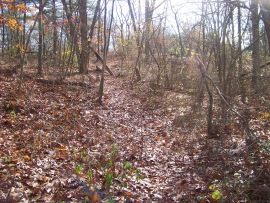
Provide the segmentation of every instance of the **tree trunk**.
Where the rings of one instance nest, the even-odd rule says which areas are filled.
[[[106,54],[107,38],[106,27],[107,29],[106,23],[107,25],[107,0],[104,0],[104,6],[105,4],[104,13],[104,23],[103,38],[104,42],[103,49],[103,60],[102,73],[99,87],[98,102],[100,104],[102,104],[102,100],[104,89],[104,75],[106,64],[106,59],[107,55]]]
[[[149,0],[146,0],[145,3],[145,36],[145,44],[144,42],[145,48],[145,62],[148,63],[149,63],[150,53],[150,31],[152,19],[154,7],[155,5],[155,0],[152,0],[150,5],[150,3]]]
[[[100,8],[100,4],[101,0],[98,0],[97,3],[94,14],[92,21],[91,28],[90,26],[90,31],[89,35],[90,41],[91,43],[91,39],[92,41],[94,31],[95,25],[97,21],[98,12]]]
[[[26,23],[27,18],[26,20],[27,15],[26,17],[26,11],[23,16],[23,28],[22,39],[22,43],[24,47],[25,51],[26,51],[25,47],[26,33],[26,25],[25,27]],[[26,6],[26,1],[24,1],[24,5]],[[22,59],[22,54],[21,57]]]
[[[112,22],[113,22],[114,14],[114,10],[115,0],[112,0],[111,16],[110,21],[108,36],[111,36]],[[106,44],[106,56],[108,53],[110,41],[110,37],[108,37],[107,40],[108,42]]]
[[[268,54],[270,55],[270,5],[269,0],[262,0],[261,3],[261,9],[262,19],[264,23],[266,33],[268,41],[268,52],[269,52]]]
[[[259,30],[259,24],[258,5],[258,0],[251,0],[251,10],[252,32],[252,39],[253,43],[252,54],[253,65],[252,74],[252,86],[256,91],[257,89],[257,80],[260,63],[260,51],[259,42],[260,44],[259,37],[260,39]]]
[[[181,34],[180,25],[178,21],[177,14],[178,13],[174,13],[174,16],[176,24],[178,35],[178,42],[180,46],[180,57],[184,57],[185,53],[185,49],[182,42],[182,38]]]
[[[141,57],[141,54],[142,48],[140,44],[139,33],[136,26],[135,18],[134,14],[130,0],[128,0],[129,11],[130,13],[133,26],[133,28],[136,40],[136,44],[138,51],[138,55],[135,67],[134,68],[134,73],[136,77],[136,81],[140,81],[141,79],[140,71],[138,67],[137,68],[137,64],[140,68],[140,62],[139,57]]]
[[[43,7],[42,0],[39,0],[39,12],[38,29],[39,36],[38,51],[38,75],[41,76],[42,74],[42,59],[43,61],[42,55],[43,49],[42,51],[43,47],[43,30],[42,23],[43,11]]]
[[[134,14],[131,4],[130,0],[127,0],[129,8],[129,10],[131,17],[132,22],[134,31],[136,34],[137,30],[135,20]],[[138,46],[138,41],[137,44]]]
[[[53,8],[52,9],[53,15],[52,13],[53,17],[52,15],[53,19],[53,50],[54,62],[56,58],[57,44],[57,30],[56,15],[56,4],[55,6],[56,0],[53,0],[52,3]]]
[[[88,48],[87,29],[87,7],[86,0],[79,0],[79,5],[80,23],[81,41],[81,49],[79,65],[79,72],[84,74],[88,72]]]
[[[61,0],[68,22],[70,31],[68,32],[70,32],[70,36],[69,37],[70,43],[74,43],[75,51],[76,55],[78,59],[80,65],[80,51],[78,43],[78,38],[77,33],[76,29],[77,30],[72,20],[72,14],[71,9],[70,9],[72,5],[71,4],[69,9],[66,0]]]
[[[5,26],[2,26],[2,53],[4,53],[5,41]],[[2,17],[4,13],[4,10],[2,6],[1,8],[1,13]]]
[[[239,55],[238,62],[238,76],[240,85],[240,89],[241,99],[242,103],[245,103],[245,89],[244,85],[243,70],[242,50],[242,31],[241,14],[241,9],[240,4],[239,2],[238,9],[238,51]]]

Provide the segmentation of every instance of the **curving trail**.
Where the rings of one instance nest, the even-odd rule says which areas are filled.
[[[130,162],[134,168],[140,170],[142,178],[138,183],[134,174],[126,177],[128,184],[127,188],[115,187],[123,180],[115,180],[115,184],[110,188],[116,202],[180,202],[184,200],[194,200],[194,194],[206,194],[205,183],[200,176],[204,177],[204,171],[193,166],[200,157],[199,133],[195,127],[190,127],[183,121],[177,128],[173,120],[177,111],[183,111],[188,107],[183,104],[188,104],[187,99],[184,95],[178,93],[180,107],[175,108],[168,103],[173,93],[166,92],[161,94],[148,88],[148,84],[140,83],[133,87],[128,81],[122,78],[112,77],[106,77],[104,100],[102,107],[95,103],[97,87],[89,88],[73,85],[83,80],[80,76],[72,78],[63,84],[46,83],[44,79],[42,83],[28,79],[24,80],[21,94],[16,93],[17,77],[12,80],[1,74],[0,87],[0,110],[1,114],[0,133],[0,166],[0,201],[21,202],[62,202],[80,202],[93,198],[95,193],[89,189],[89,184],[97,188],[101,188],[104,181],[104,168],[108,162],[108,157],[112,150],[112,145],[118,146],[115,163],[118,168],[126,161]],[[98,200],[106,202],[108,198],[108,192],[101,191]],[[86,178],[89,171],[94,172],[91,181]],[[175,102],[174,96],[171,101]]]
[[[139,88],[131,88],[130,83],[122,79],[116,78],[107,78],[105,90],[106,88],[104,105],[106,106],[105,110],[101,109],[98,113],[103,122],[107,124],[108,129],[113,142],[120,146],[122,159],[131,161],[133,165],[141,170],[144,178],[138,182],[134,182],[134,176],[127,190],[135,195],[136,202],[178,202],[185,199],[194,199],[193,195],[196,191],[204,189],[205,183],[194,170],[193,162],[196,155],[193,151],[195,149],[199,150],[200,147],[197,141],[198,137],[197,138],[192,135],[197,130],[194,128],[187,128],[183,122],[183,128],[173,126],[173,118],[174,112],[168,112],[166,108],[170,108],[165,105],[166,100],[170,95],[166,92],[162,95],[157,96],[148,89],[143,90],[147,92],[140,92]],[[144,88],[143,84],[139,84],[140,88]],[[107,131],[105,126],[105,132]]]

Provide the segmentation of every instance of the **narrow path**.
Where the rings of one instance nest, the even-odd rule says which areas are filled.
[[[132,184],[130,184],[128,190],[136,195],[136,200],[140,202],[179,202],[182,198],[187,200],[187,195],[191,195],[196,188],[190,188],[197,184],[198,189],[203,182],[193,171],[192,167],[193,161],[193,154],[189,153],[193,147],[194,137],[173,126],[172,120],[172,116],[164,114],[164,110],[162,107],[154,108],[149,108],[147,100],[143,95],[130,88],[128,82],[117,78],[110,78],[106,80],[104,105],[106,105],[107,109],[99,111],[99,114],[113,131],[111,135],[115,143],[121,148],[121,152],[124,160],[130,160],[138,168],[142,171],[143,179],[136,183],[133,178]]]
[[[194,171],[194,158],[197,154],[199,145],[196,137],[200,137],[195,131],[186,127],[186,123],[179,127],[173,125],[173,111],[166,111],[162,101],[168,100],[168,95],[154,96],[142,83],[131,89],[130,82],[122,78],[112,77],[106,77],[104,100],[102,107],[95,103],[96,92],[97,88],[88,88],[64,84],[52,84],[40,83],[30,80],[24,80],[22,91],[19,96],[16,92],[16,83],[3,75],[0,81],[0,111],[1,115],[0,132],[0,190],[0,201],[21,202],[83,202],[90,195],[84,191],[85,184],[91,184],[100,189],[104,181],[104,165],[112,149],[112,145],[116,145],[120,148],[117,154],[117,165],[127,161],[141,171],[142,179],[137,183],[134,175],[127,177],[128,188],[111,187],[118,202],[181,202],[185,200],[194,200],[194,192],[202,191],[205,184],[199,177],[198,170]],[[89,171],[93,171],[93,179],[88,180]],[[76,78],[69,78],[73,81],[81,81],[81,75]],[[138,88],[142,88],[141,93]]]

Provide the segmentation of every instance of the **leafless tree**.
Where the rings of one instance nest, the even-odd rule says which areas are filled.
[[[270,8],[270,4],[268,0],[262,0],[261,3],[261,7],[262,19],[264,23],[266,33],[268,41],[268,46],[269,54],[270,56],[270,14],[269,12]]]
[[[79,61],[79,72],[82,73],[87,73],[88,71],[88,60],[89,56],[88,51],[89,50],[88,45],[88,37],[87,18],[87,7],[86,0],[79,0],[78,3],[79,3],[78,8],[79,6],[80,22],[80,28],[81,46],[81,51]]]
[[[108,69],[107,64],[107,56],[109,44],[110,35],[111,31],[111,27],[113,18],[113,12],[115,0],[112,1],[112,7],[109,24],[108,31],[107,28],[107,24],[108,20],[107,13],[107,0],[105,0],[104,3],[104,15],[103,20],[104,24],[103,37],[104,44],[103,45],[103,50],[102,73],[99,88],[98,99],[98,103],[102,104],[102,100],[104,89],[104,83],[105,77],[104,72],[105,74],[105,69]]]
[[[252,30],[252,44],[253,42],[252,55],[253,66],[252,73],[252,81],[253,89],[254,87],[257,91],[257,84],[259,71],[260,61],[260,44],[259,21],[259,16],[258,14],[259,4],[258,0],[251,0],[251,7],[250,5],[251,11]]]

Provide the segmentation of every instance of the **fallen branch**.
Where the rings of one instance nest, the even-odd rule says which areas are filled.
[[[27,74],[23,74],[23,77],[27,78],[36,82],[45,84],[50,85],[65,85],[78,86],[83,87],[92,88],[92,86],[87,84],[83,82],[73,82],[65,81],[61,79],[55,80],[50,80],[38,78],[36,80],[34,77]]]
[[[78,86],[83,87],[92,88],[92,86],[82,82],[70,82],[59,80],[47,80],[38,78],[38,79],[35,80],[36,82],[45,84],[54,85],[65,85]]]
[[[91,50],[92,51],[93,51],[98,60],[103,64],[103,59],[95,50],[92,46],[89,46]],[[112,71],[111,71],[107,65],[106,64],[105,68],[108,73],[109,71],[109,73],[112,77],[114,75]]]

